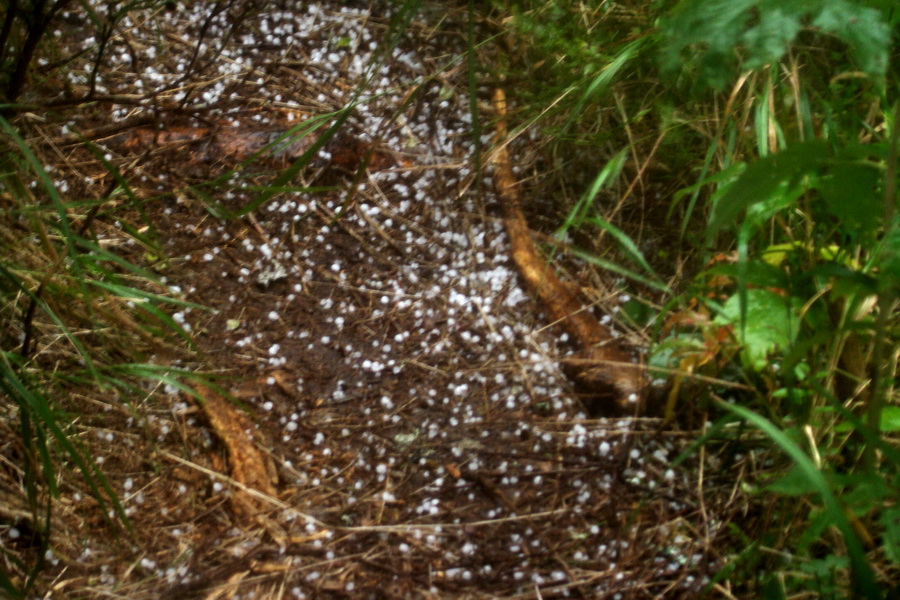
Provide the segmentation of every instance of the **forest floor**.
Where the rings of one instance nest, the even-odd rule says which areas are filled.
[[[134,241],[127,223],[100,212],[92,226],[100,242],[164,277],[169,293],[196,306],[174,308],[172,318],[190,332],[200,351],[193,359],[161,350],[148,361],[215,376],[216,385],[239,401],[238,408],[213,389],[197,387],[204,403],[176,387],[158,385],[141,397],[84,397],[74,400],[77,430],[123,503],[131,531],[108,520],[76,473],[62,474],[49,555],[37,589],[47,598],[691,598],[723,564],[716,543],[734,508],[704,506],[704,489],[730,485],[724,466],[710,474],[710,462],[670,463],[699,433],[670,432],[655,419],[598,417],[589,413],[558,365],[574,349],[518,279],[489,173],[473,168],[474,141],[465,83],[465,17],[423,9],[382,64],[369,71],[390,31],[388,14],[338,3],[264,3],[264,10],[239,2],[194,2],[170,12],[130,14],[96,75],[95,102],[69,110],[64,106],[22,123],[64,197],[97,198],[113,185],[107,165],[115,165],[135,196],[122,193],[118,216],[133,211],[135,229],[157,237],[168,256],[164,260]],[[358,99],[340,130],[304,170],[279,181],[282,168],[311,147],[304,139],[253,159],[252,153],[301,122],[339,110]],[[92,65],[90,51],[67,67],[67,81],[44,80],[27,100],[46,103],[88,90]],[[62,47],[90,49],[96,42],[74,12],[56,35]],[[525,131],[511,151],[524,175],[531,132]],[[232,219],[220,218],[268,195],[274,185],[279,189],[253,211]],[[568,277],[585,280],[572,260]],[[92,139],[95,151],[79,141],[77,131]],[[614,307],[617,292],[601,292]]]

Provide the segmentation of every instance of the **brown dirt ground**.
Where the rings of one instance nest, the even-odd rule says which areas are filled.
[[[222,149],[242,137],[281,130],[344,105],[389,28],[387,11],[366,5],[231,2],[183,4],[175,12],[133,13],[102,66],[96,103],[21,123],[44,148],[58,185],[71,197],[96,197],[111,184],[103,166],[70,131],[103,132],[94,141],[128,180],[168,257],[167,261],[129,240],[117,218],[141,227],[141,217],[124,205],[98,215],[93,231],[132,260],[156,270],[175,296],[207,308],[171,310],[198,343],[199,356],[159,350],[149,361],[206,374],[239,402],[239,412],[206,388],[206,404],[171,386],[147,384],[145,394],[74,397],[78,435],[95,455],[130,518],[130,531],[110,523],[77,475],[62,473],[50,554],[36,589],[45,598],[691,598],[722,563],[715,544],[729,508],[712,519],[697,490],[720,484],[697,464],[669,464],[695,433],[659,433],[656,420],[591,418],[557,365],[572,349],[517,280],[487,172],[479,183],[469,161],[472,149],[462,67],[452,59],[464,49],[465,17],[426,6],[373,80],[370,100],[356,108],[338,137],[282,191],[251,213],[228,221],[217,217],[216,203],[234,211],[254,200],[294,155],[240,162],[246,155]],[[86,90],[90,53],[34,87],[30,101],[60,100]],[[69,51],[88,43],[85,24],[73,12],[58,39]],[[199,132],[180,140],[133,133],[159,124]],[[2,542],[26,563],[35,558],[33,546]]]

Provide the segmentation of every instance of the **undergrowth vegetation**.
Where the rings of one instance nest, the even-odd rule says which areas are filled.
[[[734,545],[710,589],[728,597],[789,597],[808,592],[827,598],[895,595],[900,565],[900,408],[895,390],[898,356],[897,303],[900,284],[900,221],[896,209],[900,99],[895,69],[898,9],[888,1],[769,2],[761,0],[683,0],[679,2],[523,1],[495,3],[496,37],[484,43],[472,13],[467,64],[487,69],[469,78],[474,114],[481,76],[509,87],[519,130],[539,129],[542,142],[534,172],[522,174],[527,195],[550,199],[531,208],[537,229],[548,229],[548,254],[573,255],[620,278],[624,298],[619,318],[648,339],[648,368],[666,390],[652,407],[667,428],[698,424],[704,433],[690,451],[716,454],[718,469],[734,469],[734,501],[745,503],[745,521],[722,523]],[[97,197],[70,199],[13,122],[28,110],[28,89],[59,64],[48,27],[68,2],[7,2],[0,36],[2,157],[0,161],[0,278],[2,427],[15,434],[19,464],[12,466],[28,495],[21,514],[31,516],[31,542],[44,558],[51,527],[51,499],[70,478],[79,476],[127,536],[128,522],[114,493],[76,434],[66,398],[86,391],[141,398],[154,386],[183,387],[193,373],[162,365],[156,359],[187,356],[191,334],[169,313],[204,308],[186,301],[142,262],[166,263],[151,223],[141,219],[146,202],[131,191],[123,174],[107,162],[110,187]],[[124,14],[137,7],[165,10],[174,2],[129,2],[105,15],[90,13],[101,49]],[[345,113],[338,113],[333,128],[240,214],[252,211],[285,186],[337,129]],[[17,565],[25,581],[0,573],[0,591],[14,597],[29,588],[43,564]],[[70,105],[93,102],[98,96],[96,76],[63,94]],[[417,3],[407,2],[399,12],[396,28],[407,26]],[[480,56],[494,42],[505,50],[499,58]]]
[[[40,76],[31,68],[42,42],[45,56],[55,54],[51,36],[46,43],[47,28],[66,2],[56,2],[47,7],[40,3],[6,4],[0,47],[2,70],[0,84],[7,103],[0,107],[3,153],[0,162],[0,279],[0,384],[4,435],[9,435],[17,463],[4,463],[27,494],[22,503],[5,498],[4,519],[12,519],[15,545],[36,549],[34,564],[24,564],[4,548],[4,560],[10,560],[26,578],[13,577],[0,568],[0,590],[11,597],[23,596],[34,582],[50,552],[53,502],[62,488],[86,489],[109,517],[109,525],[127,536],[131,528],[122,506],[79,434],[77,399],[95,394],[120,399],[128,411],[129,400],[147,397],[156,386],[181,386],[193,374],[165,364],[159,358],[182,356],[191,336],[170,315],[174,310],[204,307],[181,300],[157,273],[140,265],[129,256],[153,256],[163,260],[151,223],[140,220],[144,210],[119,171],[107,163],[111,185],[98,197],[72,198],[12,121],[24,106],[13,102],[28,91],[27,80]]]
[[[900,463],[897,445],[900,415],[895,389],[900,236],[896,211],[898,82],[891,66],[900,14],[892,3],[835,1],[816,3],[684,0],[677,3],[519,2],[506,22],[511,34],[511,82],[538,74],[544,84],[519,95],[522,124],[538,121],[558,162],[544,184],[569,208],[556,239],[574,240],[577,255],[625,275],[636,297],[655,298],[656,302],[630,300],[622,308],[652,339],[648,362],[657,377],[672,377],[661,409],[668,422],[709,418],[709,429],[697,446],[728,457],[726,465],[747,454],[752,467],[741,476],[741,498],[747,505],[747,522],[725,524],[733,533],[732,557],[712,585],[777,598],[812,591],[822,597],[890,595],[900,566]],[[597,177],[566,190],[586,170]]]

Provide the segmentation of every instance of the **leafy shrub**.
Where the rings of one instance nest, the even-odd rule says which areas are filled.
[[[711,190],[707,246],[728,253],[726,259],[708,268],[701,277],[717,286],[716,294],[679,318],[683,324],[704,314],[707,329],[726,327],[733,333],[719,340],[725,353],[732,339],[737,342],[741,377],[762,393],[720,406],[759,427],[792,460],[795,468],[766,488],[771,494],[807,497],[809,506],[788,551],[796,563],[777,567],[791,572],[789,577],[765,576],[762,585],[784,594],[802,588],[837,594],[848,585],[867,598],[881,597],[870,561],[883,560],[897,568],[896,510],[891,499],[900,495],[900,461],[889,436],[895,431],[892,385],[897,362],[888,349],[896,347],[897,239],[900,234],[895,209],[900,105],[890,108],[897,83],[888,69],[893,25],[886,9],[843,0],[820,2],[703,2],[684,0],[661,24],[661,69],[671,73],[683,65],[690,81],[719,88],[732,84],[730,104],[754,78],[763,85],[746,89],[746,114],[726,111],[709,154],[720,153],[722,167],[679,196],[684,198],[702,188]],[[858,92],[870,108],[868,116],[835,117],[844,90],[829,84],[848,76],[868,82]],[[666,360],[696,355],[696,334],[675,328],[666,345]],[[843,43],[861,73],[854,75],[845,59],[816,65],[813,54]],[[839,528],[843,542],[837,548],[829,543],[831,526]],[[793,43],[802,36],[812,50],[801,50]],[[749,145],[738,142],[748,131],[753,132]],[[735,81],[738,66],[744,73]]]
[[[682,0],[676,3],[515,2],[509,28],[531,42],[527,50],[519,49],[524,69],[540,73],[541,85],[523,92],[523,121],[542,118],[561,176],[549,189],[575,188],[556,236],[590,248],[575,254],[624,276],[638,292],[670,294],[662,310],[622,308],[640,324],[653,326],[650,367],[674,375],[666,404],[666,418],[684,417],[691,407],[724,415],[713,427],[717,436],[737,420],[752,424],[769,438],[770,450],[785,457],[744,482],[767,511],[792,524],[788,529],[746,530],[732,523],[737,539],[751,540],[721,575],[741,573],[740,589],[773,598],[811,590],[824,597],[842,597],[852,592],[874,598],[889,577],[873,575],[897,570],[900,539],[894,500],[900,494],[897,453],[898,409],[893,387],[896,374],[898,263],[900,248],[896,202],[898,110],[896,77],[890,65],[900,12],[892,1]],[[634,189],[651,185],[642,175],[661,162],[654,184],[665,190],[676,184],[668,225],[677,235],[674,245],[641,243],[645,231],[612,222]],[[618,255],[591,241],[605,236],[617,242]],[[658,273],[669,271],[684,276],[664,282]],[[642,220],[654,207],[642,202]]]

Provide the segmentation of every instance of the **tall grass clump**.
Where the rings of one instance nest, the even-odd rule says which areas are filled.
[[[148,395],[147,380],[179,386],[185,373],[153,364],[153,355],[175,356],[189,335],[168,314],[174,306],[203,308],[177,299],[157,277],[114,249],[117,244],[159,252],[145,227],[109,226],[121,209],[127,191],[117,186],[101,198],[73,198],[64,196],[15,127],[0,116],[5,151],[0,176],[2,223],[0,230],[0,312],[4,326],[0,336],[0,398],[3,421],[18,434],[14,447],[16,472],[11,474],[23,493],[23,507],[31,516],[14,526],[34,529],[41,544],[31,571],[20,557],[9,554],[3,558],[30,574],[16,589],[25,592],[39,569],[50,536],[52,504],[61,487],[80,475],[98,502],[128,529],[119,501],[78,436],[78,412],[67,399],[75,395],[121,398],[123,402]],[[0,584],[9,592],[13,583],[3,575]]]
[[[522,96],[521,123],[541,122],[556,157],[560,205],[545,209],[580,256],[625,276],[621,284],[655,299],[632,311],[649,340],[649,368],[670,383],[659,407],[668,422],[713,420],[701,443],[749,461],[741,485],[750,518],[727,525],[735,545],[713,586],[752,596],[885,597],[900,570],[900,455],[897,448],[900,414],[895,387],[898,356],[897,302],[900,279],[900,233],[896,205],[900,100],[894,60],[899,11],[892,3],[834,0],[812,3],[716,0],[684,0],[666,3],[519,2],[510,13],[510,81],[521,71],[545,72],[541,86]]]
[[[67,2],[7,2],[0,30],[0,89],[6,101],[0,108],[0,336],[0,418],[3,432],[15,434],[4,442],[4,501],[7,510],[0,513],[5,532],[15,530],[18,543],[0,545],[0,596],[25,597],[48,555],[55,501],[62,489],[86,487],[123,535],[128,535],[128,521],[117,497],[80,437],[78,404],[71,401],[75,396],[118,398],[127,409],[128,399],[145,397],[151,387],[166,384],[181,388],[187,373],[155,364],[154,356],[176,356],[191,337],[169,314],[173,307],[203,308],[178,299],[156,274],[138,265],[140,256],[163,256],[140,202],[115,167],[106,162],[108,184],[103,192],[91,197],[78,197],[56,180],[41,147],[29,135],[28,119],[18,116],[25,106],[16,102],[29,94],[29,82],[41,79],[33,68],[39,56],[53,56],[53,37],[45,35]],[[93,15],[100,39],[108,38],[114,21]]]

